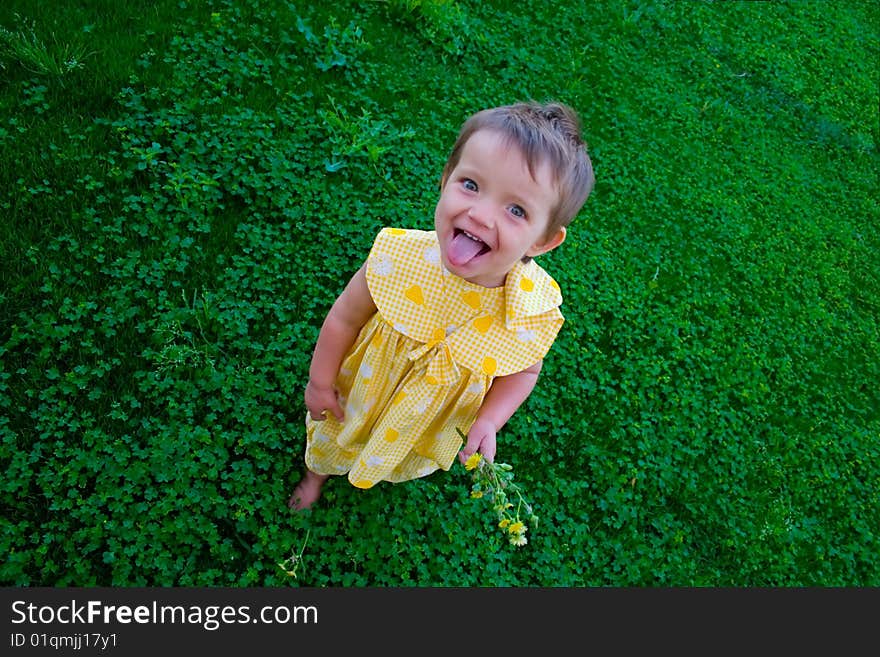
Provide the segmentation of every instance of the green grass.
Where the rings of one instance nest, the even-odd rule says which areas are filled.
[[[260,1],[50,3],[16,0],[0,7],[0,444],[3,566],[0,581],[6,585],[461,586],[877,586],[880,582],[880,393],[878,186],[880,9],[864,2],[699,2],[589,3],[384,1],[332,4]],[[522,548],[508,546],[485,499],[469,499],[470,476],[460,467],[413,482],[361,491],[333,478],[314,511],[293,515],[285,503],[303,465],[303,384],[322,317],[384,225],[431,229],[440,171],[461,122],[476,109],[529,98],[566,101],[581,112],[598,182],[563,246],[540,261],[562,284],[566,321],[534,393],[499,435],[499,451],[541,519]]]

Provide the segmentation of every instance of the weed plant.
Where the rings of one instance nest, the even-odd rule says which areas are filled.
[[[878,189],[880,10],[874,2],[660,2],[507,2],[404,0],[323,3],[250,0],[57,3],[9,0],[0,7],[0,500],[0,584],[27,586],[880,586],[880,363]],[[528,98],[565,101],[580,111],[598,182],[564,245],[541,261],[563,287],[566,321],[534,393],[499,435],[499,460],[511,464],[540,522],[515,549],[484,504],[469,497],[471,477],[459,464],[422,480],[363,491],[332,479],[315,509],[295,515],[285,503],[302,469],[305,412],[302,393],[317,332],[327,310],[383,225],[430,229],[441,169],[461,121],[477,109]]]

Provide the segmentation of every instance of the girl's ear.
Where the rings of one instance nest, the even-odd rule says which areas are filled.
[[[546,240],[542,242],[537,242],[527,251],[525,255],[533,257],[546,253],[554,249],[563,243],[566,237],[567,232],[565,227],[563,226],[554,234]]]

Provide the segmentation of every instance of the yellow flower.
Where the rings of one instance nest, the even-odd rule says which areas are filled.
[[[470,456],[465,463],[465,469],[469,471],[475,469],[478,465],[481,459],[481,453],[476,452]]]
[[[498,526],[507,536],[510,544],[516,546],[525,546],[529,542],[525,535],[530,527],[536,527],[538,518],[534,514],[531,506],[524,499],[520,488],[513,480],[512,466],[504,463],[494,463],[487,461],[478,453],[473,453],[464,463],[465,470],[471,471],[472,484],[470,498],[491,498],[492,508],[496,515]],[[523,510],[530,525],[520,519],[520,510]],[[455,429],[463,441],[468,439],[460,429]],[[518,504],[510,502],[511,495],[516,497]]]

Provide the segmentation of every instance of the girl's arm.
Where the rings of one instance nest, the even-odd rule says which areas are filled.
[[[324,411],[331,411],[340,422],[344,419],[344,413],[339,402],[335,384],[344,357],[354,343],[361,329],[377,310],[366,283],[365,264],[352,277],[343,291],[334,303],[324,321],[315,346],[310,366],[309,379],[305,392],[305,402],[313,420],[322,420]]]
[[[463,463],[477,450],[490,462],[494,460],[496,449],[496,434],[534,390],[543,361],[539,362],[525,370],[510,375],[495,377],[468,434],[467,443],[458,456]]]

